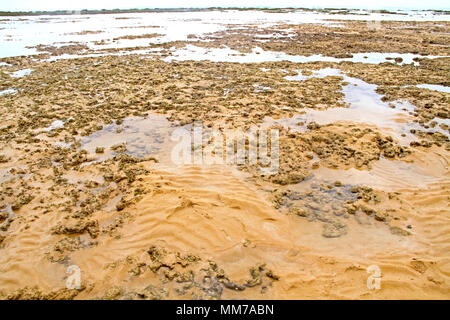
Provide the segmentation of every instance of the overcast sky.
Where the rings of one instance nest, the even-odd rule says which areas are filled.
[[[261,6],[268,7],[340,7],[377,9],[386,8],[432,9],[450,9],[450,0],[429,0],[425,1],[421,0],[380,0],[372,1],[350,0],[194,0],[188,1],[184,0],[129,0],[125,1],[121,0],[68,0],[64,1],[58,0],[0,0],[0,10],[12,11],[25,10],[56,10],[103,9],[124,8],[185,7],[209,7],[213,6],[224,7],[257,7]]]

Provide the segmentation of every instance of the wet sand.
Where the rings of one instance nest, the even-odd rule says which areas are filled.
[[[113,46],[107,49],[93,49],[91,42],[62,47],[47,43],[30,56],[8,56],[0,60],[0,299],[448,299],[450,290],[449,129],[449,21],[384,21],[374,26],[364,21],[303,22],[277,20],[271,23],[228,25],[224,22],[210,32],[176,37],[162,21],[160,27],[128,26],[104,41],[152,41],[132,47]],[[173,162],[173,131],[194,129],[199,122],[204,132],[214,129],[230,135],[253,127],[279,131],[279,170],[271,175],[261,171],[256,164],[177,164]],[[367,267],[375,265],[381,270],[381,289],[369,289]],[[77,266],[81,272],[81,287],[66,288],[69,266]],[[89,41],[103,41],[107,30],[90,30],[72,36],[89,37]],[[204,138],[200,150],[207,150],[208,141]],[[143,31],[127,33],[128,27]]]

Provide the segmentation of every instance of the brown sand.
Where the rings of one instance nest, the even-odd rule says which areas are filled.
[[[168,63],[160,60],[113,56],[46,63],[24,58],[3,59],[14,65],[4,70],[32,67],[36,70],[26,78],[12,79],[4,72],[0,73],[2,88],[26,88],[14,95],[1,95],[0,156],[0,299],[215,299],[448,299],[450,290],[450,191],[448,126],[432,124],[435,119],[449,119],[449,94],[402,86],[426,82],[448,84],[448,58],[423,61],[419,65],[328,63],[297,64],[285,62],[250,64],[195,62]],[[206,127],[237,129],[262,124],[280,129],[280,173],[264,177],[251,166],[173,166],[170,162],[170,132],[178,125],[188,128],[197,119]],[[384,29],[366,39],[368,30],[359,23],[348,23],[344,32],[319,37],[330,28],[306,25],[297,27],[298,37],[308,35],[313,43],[309,48],[266,42],[267,49],[299,53],[321,53],[328,40],[339,46],[339,54],[349,54],[346,44],[356,42],[355,50],[364,52],[374,39],[380,52],[401,48],[402,53],[417,47],[424,53],[441,54],[448,49],[448,24],[443,24],[429,40],[443,46],[429,46],[415,30],[427,30],[427,25],[417,24],[389,39],[383,39]],[[415,110],[400,112],[383,123],[382,112],[368,124],[361,109],[355,109],[355,119],[344,119],[338,108],[352,110],[341,91],[345,84],[342,77],[334,76],[289,82],[284,76],[326,68],[338,68],[350,76],[378,85],[377,92],[387,104],[402,98],[415,106]],[[66,289],[67,267],[77,265],[83,278],[81,289]],[[381,269],[381,290],[369,290],[367,266],[376,265]],[[251,45],[252,38],[221,35],[224,39],[204,45]],[[298,114],[315,114],[325,124],[309,121],[303,125],[291,124]],[[64,128],[46,130],[54,121],[64,119]],[[384,27],[393,32],[399,23],[389,23]],[[269,86],[270,90],[255,91],[255,85]],[[330,110],[329,115],[317,115],[324,110]]]

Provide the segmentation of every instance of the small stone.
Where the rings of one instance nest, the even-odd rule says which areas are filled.
[[[122,199],[121,199],[119,203],[117,203],[116,207],[117,211],[122,211],[126,206],[126,201]]]
[[[2,221],[8,218],[9,214],[7,212],[3,211],[4,212],[0,212],[0,221]]]
[[[307,125],[307,129],[312,130],[320,129],[320,125],[315,122],[311,122]]]
[[[347,213],[351,214],[355,214],[357,210],[356,206],[352,204],[346,204],[345,207],[347,209]]]
[[[375,220],[383,222],[386,221],[387,215],[385,213],[381,212],[376,212],[375,215]]]
[[[347,232],[344,224],[343,226],[340,225],[332,224],[328,224],[328,223],[324,225],[322,235],[323,236],[327,238],[334,238],[339,237],[345,234]]]
[[[390,229],[391,233],[395,235],[402,236],[409,236],[410,234],[411,233],[407,231],[395,226],[392,226]]]
[[[307,211],[303,208],[295,207],[291,207],[289,210],[290,213],[293,214],[294,214],[301,217],[307,217]]]

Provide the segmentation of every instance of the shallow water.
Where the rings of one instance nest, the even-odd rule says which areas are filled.
[[[317,71],[313,71],[312,75],[305,76],[300,73],[294,76],[286,76],[285,79],[293,81],[303,81],[312,78],[323,78],[329,76],[340,76],[348,84],[343,87],[344,101],[349,104],[349,108],[332,108],[324,110],[305,109],[303,113],[297,114],[290,118],[275,119],[268,117],[265,118],[265,126],[280,125],[293,131],[304,132],[308,130],[307,127],[308,123],[315,122],[321,125],[342,121],[360,123],[377,126],[379,128],[384,129],[402,144],[407,145],[417,138],[409,131],[412,129],[426,131],[441,132],[449,137],[449,131],[440,129],[438,125],[434,128],[427,129],[422,127],[417,123],[413,122],[413,118],[409,113],[413,112],[415,107],[408,102],[404,101],[398,101],[391,103],[381,101],[382,95],[376,93],[377,85],[370,84],[360,79],[347,76],[337,69],[329,68],[325,68]],[[450,120],[446,119],[433,119],[439,124],[445,124],[450,125]]]
[[[49,127],[44,128],[43,130],[45,131],[49,131],[62,128],[64,127],[64,122],[61,120],[56,120],[52,122]]]
[[[418,84],[420,85],[416,85],[416,87],[421,88],[437,91],[441,92],[450,93],[450,87],[446,86],[437,85],[425,84]]]
[[[79,54],[64,54],[56,56],[52,56],[46,59],[41,60],[43,61],[50,62],[54,61],[68,59],[66,60],[72,59],[107,56],[116,56],[135,55],[133,54],[145,56],[151,54],[151,53],[156,54],[160,51],[162,50],[158,48],[152,48],[150,49],[146,49],[130,50],[113,52],[101,53]]]
[[[17,90],[13,89],[4,89],[6,90],[1,90],[0,92],[0,96],[2,95],[9,94],[13,94],[17,93]]]
[[[411,11],[404,15],[358,12],[366,15],[349,15],[299,11],[284,13],[253,11],[220,10],[222,11],[195,12],[108,14],[82,15],[12,17],[0,22],[0,58],[24,55],[30,55],[40,53],[32,46],[43,45],[63,46],[75,42],[84,43],[91,49],[97,50],[103,47],[110,48],[123,48],[150,43],[162,43],[172,41],[182,41],[189,40],[188,35],[201,36],[208,33],[224,30],[230,25],[242,25],[257,24],[265,27],[280,24],[318,23],[332,26],[338,24],[328,19],[380,21],[381,20],[424,21],[431,19],[435,20],[450,21],[449,15],[436,15],[431,12],[419,11]],[[138,39],[134,40],[124,39],[113,41],[114,38],[130,35],[143,35],[157,32],[160,36],[148,39]],[[106,41],[106,46],[96,45],[94,41]]]
[[[125,119],[121,125],[113,124],[106,126],[101,130],[81,139],[81,147],[96,157],[94,162],[102,161],[112,158],[116,153],[109,148],[115,145],[125,143],[127,149],[125,153],[140,158],[152,157],[165,167],[173,167],[172,151],[177,142],[171,139],[173,131],[178,128],[183,128],[192,133],[192,125],[174,126],[162,115],[152,114],[145,118],[130,117]],[[442,178],[441,173],[445,171],[446,163],[431,153],[428,155],[423,153],[422,160],[417,163],[400,160],[390,160],[382,157],[379,161],[374,162],[369,170],[361,170],[353,168],[347,169],[332,169],[321,167],[313,171],[309,177],[294,188],[301,190],[310,188],[312,184],[331,183],[338,180],[347,185],[366,185],[388,191],[392,191],[412,187],[423,187]],[[359,109],[357,113],[350,108],[335,108],[329,116],[326,111],[309,111],[308,116],[315,121],[330,122],[337,122],[335,115],[343,121],[348,120],[351,114],[364,114]],[[307,131],[306,126],[299,126],[294,123],[303,119],[301,114],[292,118],[275,120],[267,119],[263,127],[278,124],[283,125],[295,131]],[[406,130],[403,123],[387,120],[384,124],[397,125],[396,130]],[[374,124],[382,120],[383,112],[378,112],[367,117],[375,120]],[[401,137],[400,142],[406,145],[415,138],[411,134],[406,137]],[[105,148],[104,153],[100,154],[94,153],[97,147]],[[358,122],[358,117],[349,120]],[[392,133],[399,133],[393,129]],[[316,156],[312,161],[318,160]],[[433,163],[431,167],[426,166]],[[375,115],[380,118],[375,119]]]
[[[442,177],[440,171],[445,170],[445,166],[441,164],[435,164],[442,167],[438,173],[432,172],[434,170],[428,170],[421,165],[411,162],[407,162],[399,160],[390,160],[382,157],[381,159],[373,163],[371,170],[360,170],[355,168],[343,169],[334,169],[323,167],[313,171],[311,177],[300,183],[298,188],[304,188],[314,183],[327,183],[332,184],[336,181],[340,181],[344,184],[357,185],[366,185],[377,189],[391,192],[405,188],[416,187],[422,188],[432,183],[439,181]]]
[[[0,184],[7,181],[8,181],[15,177],[14,176],[10,171],[10,168],[6,168],[8,169],[0,169]]]
[[[228,48],[204,48],[192,45],[187,45],[186,47],[173,51],[171,55],[162,60],[169,61],[181,61],[190,60],[199,61],[206,60],[216,62],[228,62],[251,63],[256,63],[278,61],[288,61],[296,63],[321,62],[335,62],[337,63],[346,61],[350,62],[359,63],[378,64],[386,62],[396,63],[400,65],[409,64],[419,65],[420,64],[412,59],[418,58],[430,58],[428,59],[438,58],[438,56],[423,56],[415,54],[383,53],[374,52],[368,53],[354,53],[352,58],[337,58],[318,55],[303,56],[299,55],[291,55],[281,52],[266,51],[258,47],[252,49],[251,53],[244,53]],[[402,61],[397,63],[392,59],[387,58],[402,58]]]
[[[11,77],[18,78],[26,76],[31,74],[34,70],[35,69],[22,69],[24,70],[19,70],[12,73],[11,72]]]
[[[112,157],[117,154],[109,148],[115,145],[125,143],[127,149],[126,153],[139,158],[153,156],[161,163],[168,164],[172,163],[170,159],[171,151],[176,142],[171,141],[171,134],[177,128],[189,128],[189,125],[181,127],[174,126],[168,121],[166,117],[161,115],[152,114],[144,118],[131,117],[125,119],[121,125],[114,124],[107,125],[101,130],[81,139],[81,147],[86,150],[91,154],[95,154],[95,148],[100,147],[106,148],[104,154],[97,154],[97,161],[102,161]]]
[[[355,194],[351,193],[350,186],[366,185],[386,191],[402,190],[405,195],[395,216],[401,220],[401,226],[412,225],[413,236],[403,237],[392,234],[387,225],[372,218],[339,216],[346,221],[348,233],[339,238],[331,239],[322,237],[322,223],[276,211],[269,196],[260,189],[262,182],[229,166],[187,166],[171,167],[171,152],[175,143],[171,138],[173,131],[179,128],[191,129],[190,125],[180,127],[169,122],[165,116],[153,114],[145,118],[129,117],[120,124],[105,125],[103,129],[86,137],[79,137],[82,149],[87,150],[94,161],[102,161],[117,155],[110,147],[125,142],[128,154],[141,158],[154,156],[163,166],[149,162],[141,163],[150,172],[139,181],[149,192],[124,212],[132,217],[116,234],[100,235],[97,244],[68,252],[63,263],[52,263],[48,256],[58,240],[66,236],[53,236],[51,229],[59,219],[70,216],[62,212],[64,206],[57,203],[57,193],[46,191],[49,185],[44,185],[45,202],[56,201],[47,214],[41,214],[40,204],[20,209],[17,220],[1,249],[0,262],[0,287],[7,292],[27,286],[36,286],[44,290],[63,287],[67,278],[66,268],[69,263],[81,267],[84,282],[93,285],[94,291],[84,290],[81,294],[97,299],[115,285],[124,286],[128,291],[133,281],[145,280],[146,287],[153,276],[131,277],[127,263],[136,255],[156,244],[185,253],[202,254],[205,259],[217,261],[227,272],[238,274],[234,279],[241,282],[249,278],[248,269],[258,263],[267,263],[281,278],[264,296],[256,295],[257,287],[242,293],[224,290],[224,298],[367,298],[383,298],[446,297],[445,287],[429,281],[445,279],[445,261],[448,251],[448,184],[441,183],[440,178],[448,179],[448,159],[441,149],[415,150],[411,162],[383,159],[373,162],[371,170],[337,170],[320,167],[301,183],[287,187],[304,193],[308,199],[305,203],[322,214],[336,215],[341,213],[345,202],[354,200]],[[286,119],[266,119],[265,125],[280,124],[297,131],[304,131],[308,122],[314,121],[320,124],[344,121],[380,126],[382,132],[391,134],[405,144],[415,137],[408,132],[412,128],[423,130],[409,114],[415,107],[405,102],[394,102],[395,109],[383,102],[374,85],[347,76],[337,69],[322,69],[309,76],[299,75],[285,79],[301,82],[312,77],[340,76],[348,83],[342,89],[349,108],[334,108],[322,111],[305,108],[305,113]],[[210,15],[201,13],[185,14],[161,14],[173,28],[121,29],[125,32],[163,32],[164,36],[142,41],[119,41],[110,45],[123,47],[133,44],[187,36],[188,32],[210,32],[224,27],[220,23],[231,17],[227,12]],[[106,15],[54,18],[47,20],[34,17],[20,21],[32,30],[35,25],[51,26],[58,34],[57,23],[77,26],[67,31],[88,29],[90,19],[131,27],[159,22],[149,18],[154,14]],[[257,19],[261,25],[273,23],[278,19],[297,21],[304,18],[318,21],[318,17],[331,17],[324,14],[291,14],[238,12],[233,14],[236,24]],[[105,182],[102,171],[87,162],[82,170],[67,170],[62,177],[81,188],[88,181]],[[129,186],[121,185],[119,195],[112,194],[101,210],[109,213],[97,212],[87,219],[98,219],[99,225],[106,228],[119,214],[116,206]],[[285,59],[286,55],[255,50],[247,56],[239,53],[219,50],[203,56],[219,59]],[[375,263],[383,268],[383,296],[368,295],[365,266]],[[413,270],[410,263],[419,258],[434,266],[424,275]],[[351,59],[365,59],[377,63],[385,61],[387,56],[370,55],[366,58],[357,56]],[[0,169],[0,182],[14,178],[9,169]],[[111,37],[115,32],[104,31],[98,34],[63,37]],[[64,126],[63,120],[55,120],[44,131],[56,130]],[[333,184],[338,179],[343,185],[330,190],[321,187],[322,182]],[[412,13],[416,20],[430,19],[429,13]],[[271,90],[266,86],[255,85],[254,91]],[[192,21],[168,18],[176,16],[192,17]],[[14,89],[0,90],[0,95],[15,93]],[[439,124],[449,124],[447,119],[433,119]],[[96,154],[96,147],[105,147],[105,153]],[[88,189],[95,195],[103,186]],[[12,215],[11,204],[2,209]],[[409,193],[402,189],[422,187]],[[132,19],[114,21],[118,16]],[[314,56],[310,59],[329,59],[321,56]],[[306,57],[287,57],[301,61]],[[80,238],[90,241],[88,233]],[[394,20],[403,16],[387,15]],[[65,59],[79,56],[64,54]],[[70,145],[58,142],[56,144],[65,147]],[[271,190],[282,187],[271,185]],[[50,183],[51,173],[45,180]]]

